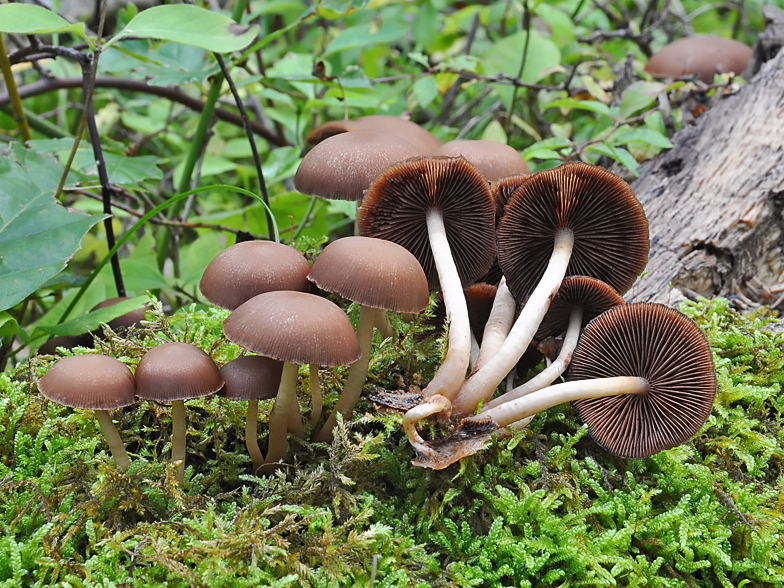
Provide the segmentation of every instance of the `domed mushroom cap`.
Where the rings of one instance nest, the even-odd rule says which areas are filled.
[[[146,304],[141,308],[131,311],[106,323],[114,330],[123,329],[139,326],[141,321],[145,319],[145,311],[148,307]],[[119,303],[131,299],[128,297],[115,297],[103,301],[95,305],[91,310],[97,310],[115,305]]]
[[[84,355],[63,358],[53,365],[38,382],[38,388],[43,396],[61,405],[79,409],[110,410],[131,405],[135,402],[135,383],[133,374],[127,366],[118,360],[104,355]]]
[[[422,154],[418,149],[408,142],[393,135],[371,131],[357,131],[333,136],[319,143],[305,156],[295,175],[294,182],[295,188],[302,193],[326,198],[357,201],[362,200],[364,192],[379,174],[393,164]]]
[[[393,242],[369,237],[353,236],[336,240],[325,248],[314,263],[308,278],[320,288],[365,306],[409,313],[419,312],[425,308],[430,300],[427,279],[421,266],[415,257],[403,247]]]
[[[420,157],[392,166],[379,175],[368,190],[362,206],[358,209],[357,220],[361,235],[384,239],[400,244],[415,256],[424,270],[431,290],[439,289],[439,281],[429,242],[426,217],[429,209],[438,208],[442,212],[448,240],[461,282],[465,287],[487,272],[495,256],[494,229],[494,204],[487,181],[465,158],[437,157]]]
[[[220,391],[219,395],[233,400],[263,400],[275,398],[279,387],[284,362],[261,356],[241,356],[221,366],[220,371],[225,386]]]
[[[224,383],[218,368],[212,359],[201,349],[193,345],[180,342],[174,342],[161,345],[150,350],[143,356],[136,369],[137,397],[162,402],[194,399],[212,394],[221,389]]]
[[[283,361],[299,364],[317,364],[323,366],[347,365],[357,360],[361,355],[351,321],[337,305],[323,298],[305,293],[280,291],[262,294],[251,299],[236,309],[223,323],[225,336],[231,341],[252,352]]]
[[[645,67],[645,71],[655,76],[668,77],[679,77],[696,73],[704,83],[712,83],[716,73],[731,73],[742,74],[753,54],[753,49],[733,39],[709,35],[689,37],[677,40],[667,45],[651,57]]]
[[[583,380],[620,376],[643,377],[649,382],[649,393],[638,395],[624,395],[575,401],[574,406],[596,442],[612,454],[629,459],[644,458],[687,441],[701,429],[710,414],[717,391],[717,380],[711,350],[705,336],[689,318],[677,311],[664,305],[649,303],[633,303],[615,307],[590,322],[578,344],[568,374],[567,380]]]
[[[391,134],[409,142],[423,154],[430,154],[441,145],[440,141],[428,131],[412,121],[395,116],[387,115],[371,115],[352,120],[331,121],[314,128],[306,138],[306,144],[316,144],[332,136],[346,132],[365,130]]]
[[[515,149],[505,144],[487,140],[453,140],[442,145],[431,154],[435,156],[464,157],[482,173],[488,181],[497,181],[503,178],[525,174],[530,174],[530,170],[524,160]]]
[[[554,248],[555,234],[562,229],[570,229],[574,236],[574,247],[565,276],[582,275],[600,279],[622,294],[630,288],[647,263],[649,247],[648,224],[642,207],[629,186],[620,178],[597,166],[579,162],[564,164],[554,169],[539,172],[528,177],[509,200],[497,234],[498,259],[510,290],[518,301],[524,301],[531,294],[543,275]]]
[[[584,326],[591,320],[609,309],[625,303],[623,299],[613,288],[601,281],[585,276],[573,276],[563,280],[561,285],[537,331],[535,338],[540,341],[551,336],[556,336],[563,333],[567,330],[572,309],[578,307],[582,309],[582,325]]]
[[[278,243],[266,241],[247,241],[230,246],[213,259],[207,267],[199,284],[200,291],[212,304],[226,309],[233,310],[252,297],[269,291],[286,290],[307,291],[310,287],[306,277],[311,267],[308,261],[294,248]]]

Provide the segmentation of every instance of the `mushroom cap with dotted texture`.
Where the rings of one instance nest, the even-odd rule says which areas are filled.
[[[565,276],[582,275],[601,280],[623,295],[646,267],[649,249],[648,223],[643,209],[630,187],[622,179],[600,167],[580,162],[573,162],[528,176],[506,205],[506,211],[497,231],[498,260],[510,291],[518,301],[524,301],[530,296],[543,275],[552,255],[556,235],[561,228],[571,230],[574,236],[573,250]]]
[[[252,352],[282,361],[299,364],[315,364],[323,366],[347,365],[356,361],[361,354],[351,321],[339,307],[330,301],[315,295],[298,292],[277,291],[259,295],[251,299],[236,309],[223,323],[225,336],[231,341]]]
[[[363,193],[380,173],[393,164],[423,154],[413,144],[393,135],[372,131],[356,131],[332,136],[316,145],[303,159],[294,177],[294,186],[300,193],[331,199],[358,201],[363,200]]]
[[[79,409],[110,410],[131,405],[135,402],[135,384],[134,375],[128,367],[118,360],[108,356],[96,354],[66,357],[56,362],[38,382],[38,388],[43,396],[61,405]]]
[[[515,149],[503,143],[487,140],[454,140],[443,144],[430,154],[437,156],[464,157],[481,172],[488,181],[497,181],[504,178],[524,174],[530,174],[530,170],[525,161]]]
[[[238,357],[221,367],[220,372],[224,382],[224,386],[218,394],[232,400],[263,400],[276,398],[282,374],[283,362],[262,356],[246,356]]]
[[[220,390],[224,383],[217,365],[203,350],[193,345],[180,342],[171,342],[150,349],[141,359],[136,369],[137,397],[165,403],[198,398],[212,394]]]
[[[586,325],[592,319],[613,307],[624,304],[623,298],[613,289],[602,281],[585,276],[572,276],[564,279],[536,333],[535,339],[540,341],[551,336],[558,336],[567,330],[569,324],[572,309],[578,307],[582,309],[582,326]]]
[[[650,58],[645,67],[645,71],[655,76],[666,77],[680,77],[696,73],[703,82],[709,84],[713,82],[715,73],[729,73],[742,74],[753,55],[753,49],[734,39],[710,35],[701,35],[679,39],[668,44]]]
[[[687,441],[701,429],[710,414],[717,391],[717,378],[711,350],[706,338],[693,321],[681,313],[665,305],[650,303],[632,303],[612,308],[589,323],[577,345],[566,380],[585,380],[621,376],[643,377],[648,381],[650,388],[647,393],[578,400],[573,403],[581,419],[586,422],[594,440],[612,454],[629,459],[644,458]]]
[[[296,249],[283,244],[267,241],[246,241],[230,246],[213,259],[207,267],[199,284],[199,289],[208,301],[217,306],[233,310],[252,297],[269,291],[282,290],[307,291],[310,287],[307,277],[311,265]]]
[[[452,255],[463,286],[469,285],[488,271],[495,255],[494,227],[495,223],[495,207],[488,183],[475,167],[462,157],[440,157],[432,156],[413,159],[394,165],[379,175],[368,190],[362,206],[358,209],[357,222],[361,235],[393,241],[404,247],[416,257],[424,270],[431,290],[439,290],[439,280],[429,241],[427,226],[427,213],[435,207],[441,211]]]
[[[429,290],[426,276],[419,262],[407,249],[393,242],[369,237],[355,236],[339,239],[329,244],[319,255],[307,278],[323,290],[336,294],[365,306],[407,313],[418,313],[428,306]]]
[[[430,154],[443,143],[428,131],[414,122],[397,116],[387,115],[370,115],[353,120],[330,121],[313,129],[306,138],[306,144],[315,145],[332,136],[343,133],[364,130],[374,131],[393,135],[405,140],[410,143],[425,155]]]

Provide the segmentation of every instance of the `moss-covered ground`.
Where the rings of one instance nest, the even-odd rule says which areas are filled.
[[[341,427],[332,445],[293,443],[289,465],[271,477],[253,477],[242,437],[245,404],[211,398],[189,403],[188,463],[184,490],[178,487],[166,459],[169,451],[170,407],[144,402],[113,414],[133,461],[128,474],[116,471],[92,413],[64,408],[42,399],[34,384],[54,359],[45,355],[0,376],[0,586],[215,586],[755,586],[784,586],[784,370],[784,336],[770,331],[765,313],[741,317],[723,299],[682,306],[707,334],[715,353],[720,388],[713,412],[702,432],[687,444],[638,462],[612,458],[595,445],[568,405],[538,416],[528,429],[440,472],[411,467],[412,451],[397,426],[399,417],[362,404],[355,419]],[[170,339],[194,341],[222,364],[239,351],[221,338],[220,323],[226,312],[193,308],[167,320],[161,316],[128,340],[109,337],[102,349],[133,365],[148,347]],[[418,326],[395,321],[402,334],[398,341],[377,342],[371,369],[375,384],[389,390],[413,384],[438,362],[439,342],[413,343]],[[333,404],[344,370],[321,371],[321,379]],[[309,411],[306,381],[303,377],[302,409]]]

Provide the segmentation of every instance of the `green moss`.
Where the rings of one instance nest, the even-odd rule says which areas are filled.
[[[294,443],[289,465],[273,477],[253,477],[242,439],[245,405],[211,397],[189,403],[188,464],[185,489],[178,488],[168,464],[169,407],[145,402],[113,414],[133,460],[127,475],[117,472],[91,413],[67,409],[41,399],[32,377],[44,373],[52,359],[43,357],[0,376],[0,586],[368,586],[375,555],[378,567],[374,586],[784,586],[784,399],[781,393],[784,336],[764,330],[771,319],[764,314],[741,316],[724,300],[684,304],[683,308],[706,333],[714,350],[719,380],[719,394],[709,422],[692,442],[641,461],[614,459],[595,445],[568,405],[538,415],[530,429],[491,444],[486,450],[438,472],[411,467],[412,452],[397,428],[399,417],[361,405],[356,418],[341,427],[332,445]],[[133,365],[147,348],[171,339],[195,342],[222,364],[240,351],[221,337],[223,311],[193,307],[168,319],[158,313],[148,327],[126,340],[110,337],[102,349]],[[437,363],[441,342],[415,343],[420,325],[392,319],[400,339],[375,342],[371,369],[376,385],[392,390],[426,380]],[[344,371],[322,372],[328,403],[336,399]],[[307,412],[306,395],[299,400]]]

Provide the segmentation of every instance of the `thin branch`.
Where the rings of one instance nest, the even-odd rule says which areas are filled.
[[[434,69],[421,72],[374,78],[369,79],[371,84],[380,83],[386,83],[417,78],[440,73],[454,73],[464,76],[469,80],[474,80],[515,86],[517,87],[538,90],[556,91],[561,89],[561,86],[554,86],[550,85],[526,83],[519,79],[504,73],[500,73],[494,76],[483,75],[464,70],[449,68],[443,69]]]
[[[523,51],[517,77],[517,79],[522,79],[525,66],[527,59],[530,41],[531,17],[528,0],[524,0],[523,9],[523,25],[526,35]],[[507,145],[509,142],[509,135],[511,131],[512,123],[512,119],[518,94],[519,87],[515,85],[513,92],[508,115],[506,131],[507,139]]]
[[[27,122],[21,100],[18,93],[17,88],[6,49],[2,34],[0,34],[0,65],[6,85],[11,101],[15,120],[24,143],[31,139],[30,129]]]

